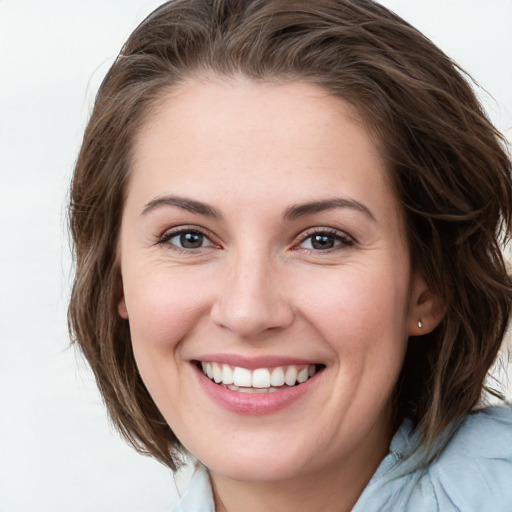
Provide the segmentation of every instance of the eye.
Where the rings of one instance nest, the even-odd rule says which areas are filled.
[[[188,250],[198,249],[211,246],[213,245],[210,239],[202,232],[196,229],[181,229],[179,230],[175,230],[168,232],[159,240],[158,244],[168,244],[179,249],[190,249]]]
[[[335,230],[324,230],[320,231],[317,231],[313,233],[306,234],[299,245],[300,248],[308,250],[321,251],[326,251],[341,246],[352,246],[355,242],[346,235]]]

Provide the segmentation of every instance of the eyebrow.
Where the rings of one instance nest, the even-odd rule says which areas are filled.
[[[331,198],[333,199],[320,200],[291,206],[286,209],[283,216],[284,220],[295,220],[310,215],[338,208],[350,208],[361,212],[367,215],[371,220],[376,221],[375,217],[369,209],[361,203],[355,200],[347,198]],[[217,219],[222,219],[223,217],[220,211],[212,206],[206,203],[191,199],[178,196],[168,195],[157,197],[148,202],[142,212],[143,216],[158,208],[164,206],[174,206],[185,210],[194,213]]]
[[[376,219],[368,207],[358,201],[348,198],[333,198],[324,200],[310,202],[302,204],[293,205],[286,209],[284,216],[284,220],[293,220],[321,212],[338,208],[350,208],[361,212],[367,215],[372,220],[376,222]]]
[[[214,218],[221,219],[222,215],[219,210],[205,203],[191,199],[177,196],[167,195],[154,198],[146,204],[142,212],[143,216],[158,208],[164,206],[174,206],[190,212]]]

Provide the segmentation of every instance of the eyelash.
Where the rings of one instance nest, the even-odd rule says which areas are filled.
[[[172,239],[183,235],[199,235],[210,243],[205,247],[216,246],[208,232],[198,227],[189,227],[186,226],[178,228],[166,232],[158,239],[157,244],[162,246],[166,245],[176,252],[189,253],[196,250],[205,248],[206,247],[189,248],[181,247],[171,242]]]
[[[305,250],[311,253],[327,253],[341,248],[353,246],[355,243],[353,239],[347,235],[341,232],[331,228],[316,228],[303,233],[298,239],[298,243],[294,246],[294,250]],[[211,234],[198,227],[186,227],[186,226],[167,231],[158,239],[157,244],[162,246],[166,245],[178,252],[187,253],[208,247],[219,247],[212,240]],[[182,235],[198,235],[204,238],[202,241],[207,240],[209,245],[190,248],[181,247],[171,242],[172,239]],[[315,236],[322,236],[326,238],[334,239],[334,245],[325,249],[318,249],[313,247],[309,248],[299,247],[307,241]]]
[[[300,245],[316,236],[322,236],[327,238],[334,239],[334,246],[326,249],[304,248],[301,249],[314,253],[328,253],[335,250],[353,246],[355,242],[351,237],[344,233],[332,228],[314,228],[313,230],[307,231],[300,236],[298,246],[295,246],[298,251]]]

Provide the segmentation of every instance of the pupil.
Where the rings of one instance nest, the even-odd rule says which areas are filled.
[[[183,233],[180,237],[180,242],[183,248],[198,248],[202,246],[203,240],[203,235],[195,233]]]
[[[312,240],[312,244],[313,248],[318,249],[329,249],[333,247],[334,245],[334,238],[328,235],[314,235]]]

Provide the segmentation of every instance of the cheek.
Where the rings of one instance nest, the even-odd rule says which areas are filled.
[[[162,267],[148,272],[135,268],[125,269],[123,276],[125,298],[129,315],[129,321],[132,344],[135,360],[142,379],[156,404],[171,424],[181,421],[176,415],[176,411],[180,411],[179,405],[187,395],[187,390],[182,386],[183,372],[182,341],[199,327],[205,303],[198,291],[198,283],[181,273],[171,271]]]
[[[395,366],[401,362],[407,338],[407,316],[408,304],[407,283],[396,279],[393,273],[372,272],[367,269],[356,273],[352,268],[350,272],[341,272],[331,280],[327,286],[310,287],[309,293],[301,294],[307,298],[301,309],[304,313],[322,334],[324,338],[338,354],[341,364],[363,365],[372,362],[377,369],[383,366]]]
[[[397,286],[397,282],[385,275],[360,276],[345,280],[346,286],[323,296],[322,301],[330,309],[324,316],[334,319],[328,323],[329,332],[324,331],[324,337],[336,353],[339,367],[339,378],[338,389],[350,390],[351,399],[366,415],[385,407],[393,393],[397,379],[403,364],[407,340],[407,324],[406,320],[407,300],[406,286]],[[357,421],[363,424],[366,419],[358,417]],[[340,401],[347,397],[340,391]]]
[[[140,273],[136,270],[125,273],[124,282],[125,297],[128,311],[132,341],[136,354],[142,357],[142,353],[153,351],[160,352],[174,350],[179,344],[180,340],[197,327],[198,321],[205,309],[206,298],[204,293],[199,293],[200,279],[192,278],[185,273],[156,270],[150,273]]]

